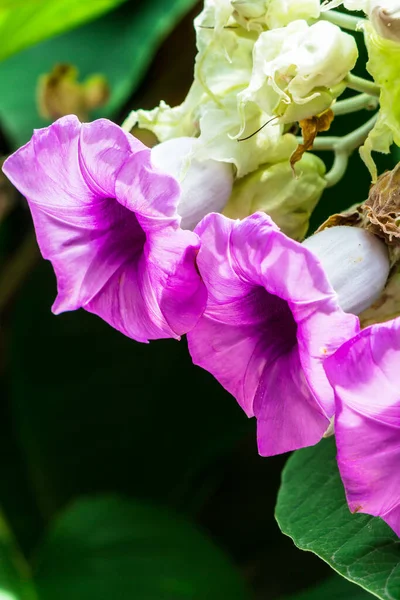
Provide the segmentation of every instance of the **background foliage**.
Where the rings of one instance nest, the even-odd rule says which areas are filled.
[[[301,552],[279,529],[272,515],[286,457],[263,459],[257,456],[253,421],[247,421],[233,399],[205,372],[192,365],[185,342],[163,341],[143,345],[132,342],[84,311],[54,317],[49,311],[56,291],[52,268],[39,258],[25,204],[0,179],[0,334],[1,436],[0,500],[4,515],[0,523],[0,600],[136,600],[211,599],[362,600],[374,594],[383,599],[400,598],[399,542],[380,520],[348,513],[334,460],[333,440],[294,454],[285,469],[277,507],[278,524],[297,546],[315,553]],[[98,72],[107,77],[111,93],[107,105],[92,116],[106,116],[120,122],[131,108],[156,106],[161,98],[173,105],[181,102],[191,82],[195,50],[192,20],[201,8],[191,0],[99,0],[95,2],[0,0],[0,60],[0,149],[3,156],[28,140],[33,128],[48,124],[38,113],[35,96],[38,76],[51,70],[56,63],[65,62],[77,66],[82,78]],[[356,154],[342,182],[325,193],[310,225],[314,229],[330,214],[367,197],[369,176]],[[342,135],[362,122],[363,115],[351,116],[335,122],[335,132]],[[12,209],[2,210],[2,202],[12,199]],[[335,575],[325,561],[345,578]]]

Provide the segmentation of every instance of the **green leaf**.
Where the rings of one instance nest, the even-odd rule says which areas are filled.
[[[283,600],[365,600],[372,599],[371,594],[340,576],[334,575],[318,585],[308,589],[305,591],[295,595],[288,596]]]
[[[189,522],[163,509],[129,500],[110,496],[93,499],[81,499],[71,506],[54,524],[39,551],[36,581],[41,600],[109,600],[114,598],[120,600],[220,600],[224,598],[231,600],[243,600],[248,597],[243,580],[223,552]]]
[[[93,2],[84,2],[78,0],[0,0],[0,60],[3,60],[9,56],[40,41],[61,33],[79,25],[84,22],[93,19],[124,1],[125,0],[97,0]]]
[[[195,0],[147,0],[143,2],[128,2],[117,10],[94,22],[56,38],[49,40],[12,57],[0,64],[0,79],[2,83],[2,90],[0,96],[0,120],[14,147],[24,144],[31,137],[33,128],[46,126],[48,122],[39,117],[36,106],[36,89],[38,78],[41,74],[51,71],[55,63],[71,63],[77,67],[82,79],[94,73],[102,73],[106,77],[111,89],[110,99],[107,105],[94,116],[115,117],[116,113],[127,100],[138,84],[162,40],[166,37],[181,17],[195,4]],[[80,2],[83,6],[97,4],[97,2]]]
[[[381,519],[359,514],[351,514],[346,504],[344,492],[335,459],[336,450],[334,439],[330,438],[321,442],[316,446],[295,452],[289,460],[284,470],[281,488],[278,497],[276,517],[282,532],[289,535],[300,549],[312,551],[325,561],[340,574],[383,600],[392,600],[400,598],[400,541],[394,533]]]
[[[17,549],[15,545],[14,540],[1,513],[0,514],[0,600],[36,600],[36,594],[32,585],[28,568],[22,556]]]

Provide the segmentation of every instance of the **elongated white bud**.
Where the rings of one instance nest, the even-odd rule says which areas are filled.
[[[305,240],[303,244],[317,256],[321,263],[332,286],[338,295],[339,303],[343,311],[355,314],[359,314],[374,303],[379,297],[385,286],[388,276],[390,267],[388,253],[386,246],[379,238],[363,229],[346,226],[337,226],[325,229]]]
[[[153,147],[151,151],[152,162],[159,169],[173,176],[179,181],[181,188],[181,196],[178,206],[178,214],[182,217],[181,225],[183,229],[193,229],[204,216],[211,212],[221,212],[225,206],[232,192],[233,180],[233,173],[231,164],[211,160],[199,161],[193,157],[197,139],[189,137],[181,137],[165,141]]]

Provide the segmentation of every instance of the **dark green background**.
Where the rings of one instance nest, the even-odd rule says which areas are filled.
[[[296,549],[290,539],[280,533],[273,514],[285,456],[264,460],[257,455],[254,421],[248,421],[231,396],[207,373],[192,365],[185,342],[165,341],[141,345],[112,330],[98,318],[82,311],[54,317],[49,311],[57,290],[51,266],[38,258],[2,310],[1,323],[0,503],[24,556],[32,563],[44,600],[81,600],[73,584],[62,596],[56,593],[58,577],[79,577],[81,541],[53,521],[79,496],[102,496],[116,502],[173,511],[148,522],[161,522],[157,533],[164,531],[167,520],[188,519],[187,532],[195,525],[210,540],[201,541],[217,551],[235,566],[237,581],[247,581],[246,597],[262,600],[278,598],[312,586],[332,574],[330,568],[313,555]],[[1,153],[5,154],[27,139],[33,127],[45,125],[36,112],[34,93],[37,76],[62,59],[78,64],[83,77],[93,72],[105,72],[113,89],[110,103],[101,113],[120,122],[131,108],[155,106],[161,98],[174,105],[182,100],[191,82],[195,50],[192,18],[199,10],[199,4],[185,17],[190,1],[171,12],[171,3],[162,0],[129,1],[107,16],[15,55],[0,65],[2,95],[0,99]],[[324,194],[311,220],[311,231],[331,214],[367,198],[370,178],[356,152],[342,181]],[[31,234],[31,221],[23,200],[1,225],[0,264],[5,265],[17,255],[21,243]],[[114,543],[121,561],[131,560],[118,577],[116,600],[132,600],[132,587],[122,585],[141,555],[140,544],[122,546],[120,537]],[[322,591],[308,592],[299,598],[363,598],[366,594],[338,577],[324,584]],[[365,121],[366,114],[338,118],[333,131],[340,136]],[[157,565],[160,545],[152,546],[143,533],[142,543]],[[229,583],[225,570],[210,576],[215,589]],[[202,554],[187,554],[193,570],[212,550],[205,549]],[[98,589],[87,586],[84,598],[100,600]],[[167,598],[198,598],[182,588]],[[394,164],[391,156],[378,160],[381,169]],[[143,591],[134,600],[147,600],[154,597]],[[50,526],[52,530],[42,548],[37,550]],[[171,543],[174,547],[174,528],[171,524]],[[112,507],[109,528],[114,529]],[[166,561],[172,548],[165,546]],[[57,563],[68,573],[59,573]]]

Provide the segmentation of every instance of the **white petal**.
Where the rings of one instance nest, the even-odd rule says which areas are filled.
[[[232,192],[233,180],[233,174],[232,165],[212,160],[206,160],[202,161],[192,158],[197,141],[195,138],[181,137],[166,141],[153,147],[151,153],[153,163],[156,167],[174,177],[179,181],[181,188],[181,195],[177,210],[182,219],[181,228],[192,230],[204,216],[212,212],[221,212],[225,206]]]

